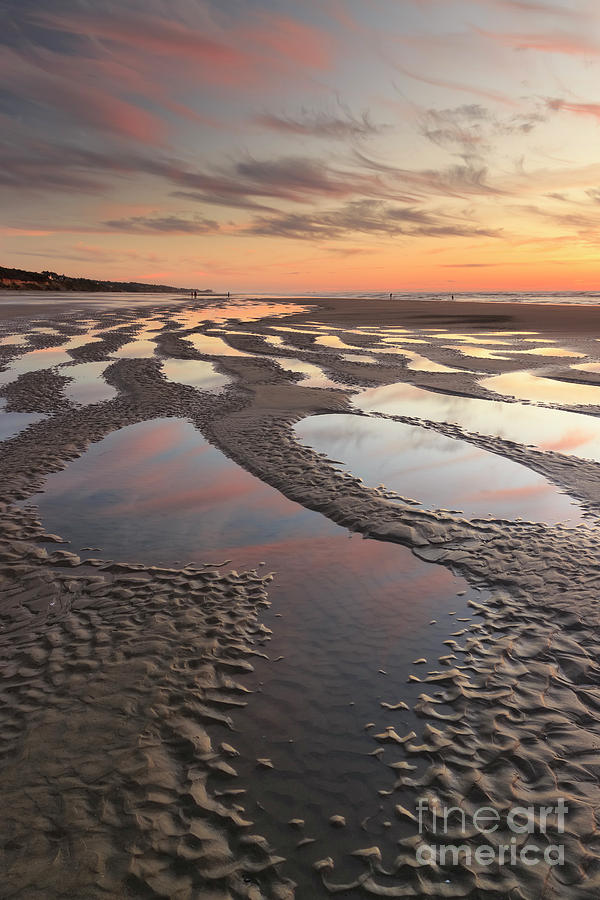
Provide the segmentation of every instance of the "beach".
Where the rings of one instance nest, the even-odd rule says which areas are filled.
[[[41,303],[0,303],[0,591],[2,790],[7,811],[2,824],[5,897],[328,897],[595,897],[600,894],[596,813],[600,801],[598,699],[598,505],[600,501],[600,334],[595,306],[388,299],[282,298],[278,301],[164,298],[122,305],[80,297],[64,302],[44,297]],[[470,825],[452,817],[443,838],[471,849],[457,864],[417,863],[417,847],[442,840],[432,810],[460,806]],[[472,822],[480,808],[492,809],[500,825],[484,837],[494,856],[487,863],[474,853],[484,840]],[[510,829],[505,818],[513,808],[534,808],[532,829]],[[562,828],[553,812],[542,830],[538,811],[563,799],[569,810]],[[539,848],[535,866],[518,854],[534,832]],[[500,846],[516,847],[514,865],[497,862]],[[561,845],[565,860],[559,867],[543,850]]]
[[[338,325],[405,325],[409,327],[450,327],[457,331],[464,326],[476,331],[479,327],[497,330],[520,330],[533,329],[540,332],[553,332],[565,337],[572,334],[585,337],[598,326],[598,307],[593,303],[578,304],[575,297],[572,302],[536,303],[534,298],[512,301],[506,297],[496,302],[445,297],[422,299],[396,293],[391,299],[336,298],[332,297],[308,298],[304,302],[319,302],[319,321]]]

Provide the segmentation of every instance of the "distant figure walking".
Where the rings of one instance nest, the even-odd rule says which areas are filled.
[[[229,301],[230,297],[230,293],[228,290],[227,294],[227,298]]]
[[[454,294],[452,294],[451,297],[452,301],[454,301]]]
[[[389,298],[391,301],[393,297],[393,295],[390,291]]]

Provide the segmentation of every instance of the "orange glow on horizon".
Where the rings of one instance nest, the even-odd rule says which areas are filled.
[[[168,17],[160,0],[138,4],[107,0],[100,11],[86,12],[76,0],[64,0],[59,11],[50,11],[38,0],[10,8],[12,44],[0,48],[0,71],[10,99],[0,115],[8,139],[0,150],[2,190],[12,220],[0,230],[3,265],[103,279],[158,282],[219,292],[394,291],[420,292],[596,290],[599,281],[600,167],[595,154],[600,116],[595,68],[600,11],[586,0],[555,4],[457,0],[377,4],[377,16],[358,0],[306,5],[284,0],[276,16],[267,4],[242,2],[227,10],[213,0],[201,4],[172,0]]]

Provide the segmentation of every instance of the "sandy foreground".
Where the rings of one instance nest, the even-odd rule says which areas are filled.
[[[111,360],[111,354],[136,337],[141,310],[85,310],[98,334],[70,352],[74,362],[108,361],[102,377],[118,391],[115,399],[80,407],[64,398],[68,367],[28,372],[0,388],[8,411],[50,414],[0,446],[0,680],[2,896],[29,898],[74,897],[275,898],[324,896],[341,891],[343,896],[561,898],[600,897],[598,810],[600,806],[600,699],[597,512],[600,501],[600,463],[430,421],[418,423],[522,463],[578,499],[591,515],[585,528],[489,518],[470,520],[442,510],[424,510],[345,474],[295,439],[292,425],[309,414],[348,411],[353,392],[362,387],[403,382],[436,391],[496,400],[481,378],[524,369],[565,384],[600,385],[600,374],[575,370],[561,357],[525,355],[529,345],[511,332],[536,331],[592,363],[600,361],[596,309],[495,304],[327,300],[302,303],[285,319],[273,317],[219,326],[192,316],[202,303],[189,304],[189,321],[178,319],[182,304],[150,307],[142,314],[160,318],[155,357]],[[397,822],[403,825],[396,858],[383,859],[377,844],[357,845],[351,873],[323,847],[296,889],[276,848],[255,832],[237,783],[235,740],[214,742],[210,726],[235,724],[236,708],[253,705],[243,680],[255,656],[269,651],[261,614],[269,603],[270,574],[231,571],[219,561],[179,569],[113,561],[61,549],[62,535],[49,535],[30,505],[46,479],[116,428],[174,414],[190,420],[215,447],[286,496],[365,536],[406,545],[420,559],[449,568],[476,586],[492,591],[492,601],[477,608],[485,623],[448,633],[448,656],[434,668],[414,667],[423,689],[416,711],[423,723],[422,734],[396,732],[392,708],[389,729],[373,735],[373,746],[397,749],[387,789],[398,794]],[[417,866],[416,798],[462,808],[470,818],[483,806],[504,815],[513,807],[552,806],[563,796],[570,809],[563,834],[552,821],[541,843],[564,844],[564,866],[486,865],[474,859],[451,868]],[[47,305],[0,307],[4,334],[28,333],[31,347],[57,347],[86,330],[79,312]],[[165,380],[160,363],[164,359],[211,359],[232,382],[221,394],[211,394]],[[466,358],[455,338],[437,344],[422,334],[435,327],[462,334],[503,333],[516,353],[507,359]],[[451,372],[414,369],[360,326],[400,325],[426,343],[411,347]],[[338,388],[306,388],[284,365],[287,357],[319,364]],[[301,328],[306,322],[323,324],[349,348],[373,354],[373,363],[352,362]],[[249,356],[207,356],[194,347],[189,338],[210,331]],[[447,833],[458,843],[477,847],[482,835],[454,824]],[[501,827],[485,838],[494,847],[528,839]],[[24,348],[8,342],[0,346],[0,370],[18,358]],[[282,325],[301,329],[286,335],[286,347],[266,344]],[[600,406],[570,402],[561,407],[598,416]],[[41,323],[56,329],[54,335],[28,331]],[[429,819],[424,835],[436,833]]]

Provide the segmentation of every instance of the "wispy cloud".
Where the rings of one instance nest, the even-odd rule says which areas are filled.
[[[162,260],[154,253],[142,253],[129,249],[107,248],[89,244],[79,241],[73,246],[61,249],[50,247],[43,251],[35,250],[19,251],[18,255],[29,256],[33,258],[60,259],[82,262],[107,263],[112,264],[125,261],[141,262],[155,265]]]
[[[372,158],[356,150],[355,155],[367,168],[386,176],[388,184],[414,191],[416,196],[426,194],[446,197],[463,198],[479,195],[500,195],[505,192],[489,183],[487,167],[471,157],[461,164],[455,164],[435,169],[423,169],[415,170],[398,167]]]
[[[565,233],[571,235],[571,240],[576,238],[585,243],[595,246],[600,245],[600,213],[590,205],[587,210],[575,208],[573,212],[557,211],[550,207],[544,207],[534,204],[528,204],[516,207],[517,211],[530,217],[539,219],[558,227]]]
[[[39,10],[32,18],[39,25],[62,33],[96,41],[120,54],[135,55],[147,66],[152,62],[159,67],[166,61],[171,65],[184,65],[213,83],[220,85],[250,86],[262,83],[274,72],[291,74],[293,69],[324,71],[330,67],[333,51],[332,40],[321,29],[287,16],[249,8],[244,16],[231,20],[221,13],[220,20],[201,12],[202,28],[165,13],[161,15],[149,8],[141,16],[110,0],[101,13],[74,9],[66,13]]]
[[[159,116],[107,89],[71,76],[69,71],[62,73],[59,59],[52,65],[53,54],[43,60],[28,60],[8,47],[0,48],[0,77],[3,83],[5,98],[13,98],[21,110],[30,108],[32,117],[46,118],[48,110],[53,110],[64,126],[76,122],[79,128],[92,128],[120,137],[132,139],[147,144],[161,144],[166,134],[166,124]]]
[[[163,243],[165,258],[146,267],[177,270],[176,245],[207,244],[217,264],[245,280],[252,270],[258,282],[265,264],[274,272],[327,272],[327,279],[360,269],[362,253],[381,255],[372,265],[393,265],[393,247],[409,243],[420,272],[433,252],[447,269],[463,268],[462,279],[497,264],[505,271],[522,272],[524,253],[503,257],[502,246],[529,245],[533,259],[565,258],[571,241],[592,264],[600,226],[600,165],[594,157],[594,128],[600,120],[600,101],[594,81],[600,41],[600,13],[590,0],[378,0],[368,4],[352,0],[254,0],[54,0],[0,0],[4,21],[0,36],[0,185],[15,228],[4,227],[1,241],[12,252],[43,252],[46,242],[67,260],[80,256],[108,267],[125,257],[109,256],[112,242],[119,252]],[[86,234],[101,233],[100,248],[72,245]],[[263,238],[286,237],[285,253],[273,254]],[[313,268],[303,266],[311,240],[318,247]],[[451,252],[461,241],[462,255]]]
[[[453,91],[459,91],[510,106],[517,106],[516,101],[507,94],[475,84],[462,83],[450,78],[444,77],[436,77],[429,74],[419,73],[409,69],[402,64],[396,63],[395,68],[404,75],[410,78],[436,87],[441,87]]]
[[[552,32],[530,33],[505,33],[476,29],[478,33],[498,43],[516,50],[532,50],[547,53],[551,53],[590,57],[597,56],[600,50],[600,43],[586,34],[556,30]]]
[[[401,207],[379,200],[361,200],[347,203],[335,209],[304,214],[286,214],[270,217],[260,217],[246,230],[251,234],[283,237],[304,240],[336,240],[359,233],[373,235],[446,237],[450,236],[469,237],[500,237],[500,231],[481,228],[469,223],[457,221],[441,214],[409,207]]]
[[[199,191],[179,190],[171,191],[171,197],[189,200],[195,203],[214,206],[220,206],[235,209],[242,209],[268,212],[272,212],[276,211],[276,207],[237,193],[231,191],[220,193],[209,191],[203,193]]]
[[[600,103],[596,103],[576,102],[559,98],[548,98],[547,101],[548,108],[557,112],[561,111],[570,112],[579,115],[590,116],[600,120]]]
[[[121,149],[110,152],[99,152],[42,141],[33,141],[18,149],[0,145],[0,184],[31,189],[72,187],[93,193],[102,190],[108,175],[119,178],[132,175],[156,177],[172,187],[177,194],[208,204],[257,209],[266,207],[255,198],[304,203],[321,197],[340,198],[363,192],[372,196],[384,190],[376,173],[335,167],[318,157],[292,157],[256,158],[248,155],[230,164],[204,170],[187,167],[179,160],[165,156],[140,153]]]
[[[9,119],[44,124],[73,139],[90,129],[128,141],[157,146],[168,144],[173,118],[186,120],[200,126],[227,129],[237,127],[207,109],[206,92],[197,92],[198,83],[223,95],[260,90],[265,93],[291,79],[297,83],[330,70],[336,51],[331,34],[319,27],[284,14],[268,14],[265,8],[251,4],[239,16],[202,1],[192,5],[185,0],[177,0],[167,8],[160,0],[124,4],[114,0],[90,6],[75,0],[64,0],[51,6],[32,0],[24,4],[10,3],[3,13],[3,30],[0,36],[0,78],[3,85],[2,108]]]
[[[498,137],[510,135],[526,135],[548,120],[551,105],[549,100],[544,108],[539,102],[528,110],[503,116],[499,116],[480,104],[468,104],[446,109],[427,109],[418,117],[418,127],[421,134],[431,142],[463,158],[465,162],[479,160],[481,164],[490,154]]]
[[[213,220],[198,218],[186,218],[179,216],[171,215],[169,216],[136,216],[113,220],[107,220],[101,224],[109,230],[140,234],[199,234],[216,233],[219,229],[218,223]]]
[[[574,8],[572,3],[568,6],[559,6],[539,0],[483,0],[489,5],[511,11],[529,14],[539,14],[562,17],[568,18],[572,20],[575,18],[587,18],[585,13]]]
[[[356,138],[364,138],[380,134],[389,126],[374,124],[368,112],[364,112],[358,116],[353,115],[348,109],[337,114],[318,111],[303,109],[296,116],[268,113],[263,113],[254,117],[253,122],[267,128],[285,134],[301,135],[311,137],[344,140]]]

